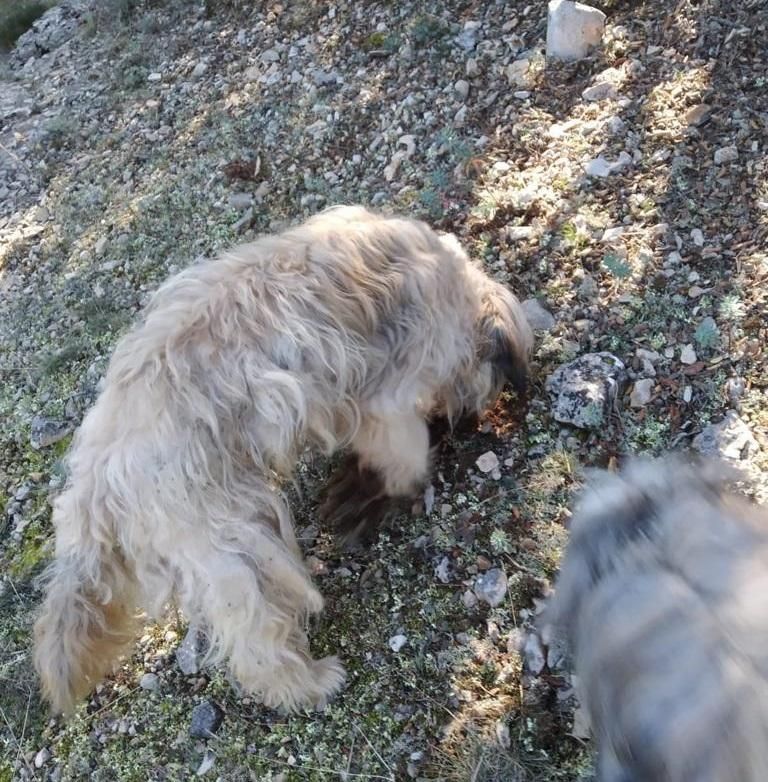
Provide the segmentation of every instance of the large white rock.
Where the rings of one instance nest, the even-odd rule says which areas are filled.
[[[548,17],[546,47],[546,57],[564,60],[577,60],[586,56],[590,49],[601,42],[606,18],[604,13],[590,6],[570,0],[550,0],[548,8]]]

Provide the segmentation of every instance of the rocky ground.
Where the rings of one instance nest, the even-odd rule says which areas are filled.
[[[768,2],[604,2],[609,22],[603,46],[593,57],[571,65],[544,63],[545,3],[461,1],[220,3],[77,0],[51,10],[3,62],[0,77],[0,556],[0,779],[177,780],[198,776],[224,780],[576,780],[590,777],[590,747],[563,656],[525,633],[553,576],[566,535],[567,508],[586,465],[613,463],[624,454],[687,446],[723,453],[752,471],[757,499],[768,500],[768,368],[765,360],[768,203],[765,148],[768,128]],[[51,552],[49,497],[64,479],[60,462],[72,431],[92,400],[112,346],[161,279],[200,257],[340,202],[360,202],[419,216],[457,233],[475,256],[520,294],[539,333],[528,406],[505,398],[476,431],[457,433],[443,444],[432,484],[419,504],[366,552],[342,557],[314,516],[327,465],[302,465],[295,519],[329,609],[311,633],[317,653],[339,652],[350,670],[349,687],[324,714],[283,718],[240,696],[218,671],[199,670],[195,643],[179,618],[146,630],[134,655],[67,726],[45,718],[30,667],[30,624],[39,595],[34,580]]]

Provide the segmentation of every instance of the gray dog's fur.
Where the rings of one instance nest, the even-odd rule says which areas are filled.
[[[523,381],[532,342],[532,333],[516,298],[472,263],[453,237],[439,235],[419,221],[379,216],[360,207],[336,207],[282,234],[267,237],[176,275],[158,291],[142,322],[119,342],[109,366],[104,389],[77,432],[68,459],[69,483],[55,503],[56,550],[36,631],[35,661],[45,694],[56,711],[69,712],[132,644],[139,626],[136,606],[157,618],[170,600],[211,633],[210,662],[226,659],[236,680],[268,705],[292,709],[321,705],[341,686],[345,673],[337,658],[311,659],[304,627],[307,615],[321,611],[323,600],[307,573],[293,530],[290,512],[280,488],[306,447],[328,453],[349,446],[384,498],[410,495],[429,473],[428,417],[434,413],[451,418],[486,407],[507,379]],[[334,501],[347,517],[355,506],[369,501],[351,481]]]
[[[692,465],[672,456],[658,461],[635,460],[620,474],[602,474],[585,493],[572,521],[572,534],[554,595],[542,622],[570,639],[579,686],[598,744],[600,782],[765,782],[768,778],[768,512],[728,492],[726,481],[734,478],[723,465],[708,463]]]

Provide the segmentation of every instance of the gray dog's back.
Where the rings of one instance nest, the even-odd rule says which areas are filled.
[[[622,475],[603,475],[585,494],[573,520],[571,540],[547,618],[570,639],[581,691],[599,747],[599,782],[768,782],[768,513],[730,495],[724,489],[723,470],[715,464],[694,468],[672,458],[658,461],[635,461]]]

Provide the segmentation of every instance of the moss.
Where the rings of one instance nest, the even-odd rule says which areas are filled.
[[[42,564],[47,556],[48,547],[46,546],[47,538],[39,529],[32,529],[28,528],[19,547],[14,553],[8,565],[8,574],[13,578],[21,580],[29,578],[40,570]]]

